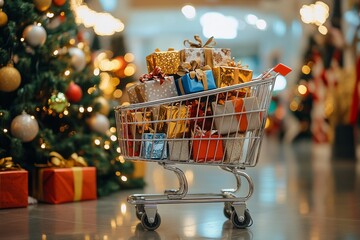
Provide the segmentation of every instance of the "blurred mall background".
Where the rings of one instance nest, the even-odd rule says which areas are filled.
[[[231,48],[233,57],[254,71],[255,76],[282,61],[294,70],[287,78],[278,78],[270,111],[267,132],[287,142],[291,142],[306,138],[318,143],[333,143],[334,154],[346,158],[354,158],[355,154],[356,132],[358,108],[357,66],[359,17],[358,12],[358,1],[352,0],[304,1],[274,0],[194,0],[190,1],[102,0],[91,0],[87,1],[74,1],[78,22],[82,23],[83,35],[90,43],[95,52],[96,65],[102,70],[108,70],[102,74],[102,89],[116,99],[114,105],[128,101],[125,89],[128,84],[137,81],[138,77],[147,72],[145,57],[156,49],[165,50],[169,48],[182,49],[184,39],[192,39],[196,33],[204,40],[214,35],[218,47]]]

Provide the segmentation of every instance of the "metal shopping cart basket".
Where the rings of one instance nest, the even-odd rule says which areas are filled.
[[[125,160],[132,160],[156,162],[166,169],[174,172],[179,180],[179,189],[165,190],[163,194],[135,194],[128,197],[128,203],[135,205],[136,215],[146,230],[155,230],[160,226],[161,220],[157,208],[157,204],[207,203],[224,202],[224,215],[231,220],[234,226],[238,228],[246,228],[252,224],[252,219],[246,206],[246,201],[251,197],[254,187],[253,181],[248,174],[244,172],[246,167],[253,167],[257,164],[266,122],[268,110],[276,77],[280,74],[285,75],[292,70],[282,64],[278,65],[249,82],[175,97],[117,107],[115,111],[118,138],[121,154]],[[176,164],[191,164],[213,166],[217,166],[235,176],[237,187],[233,189],[222,189],[220,194],[206,193],[192,194],[188,193],[188,183],[184,173]],[[248,188],[246,196],[238,196],[243,179],[247,180]]]

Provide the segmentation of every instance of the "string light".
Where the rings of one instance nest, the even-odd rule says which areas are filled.
[[[87,110],[89,113],[93,111],[93,108],[92,107],[88,107]]]
[[[6,133],[8,132],[8,129],[3,129],[3,132]]]
[[[111,135],[110,139],[114,142],[118,139],[117,138],[115,135]]]
[[[80,113],[84,113],[85,110],[84,107],[80,106],[82,107],[79,107],[79,111]]]
[[[101,143],[102,142],[98,139],[95,139],[94,141],[95,145],[100,145]]]
[[[125,176],[121,176],[121,180],[125,182],[127,181],[127,177]]]

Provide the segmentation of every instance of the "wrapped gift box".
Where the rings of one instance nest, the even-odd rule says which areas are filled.
[[[199,80],[196,76],[195,78],[191,78],[189,73],[186,74],[180,78],[176,79],[176,86],[178,90],[179,96],[181,93],[181,95],[198,92],[208,90],[215,89],[216,87],[215,81],[211,70],[204,71],[206,77],[201,80]],[[204,81],[206,81],[205,85]]]
[[[192,144],[192,157],[195,162],[221,161],[223,158],[223,141],[220,135],[216,134],[211,134],[208,130],[204,135],[198,136],[195,135]]]
[[[223,66],[213,67],[213,73],[217,88],[218,87],[219,88],[247,82],[251,81],[253,75],[253,71],[251,70],[237,67]]]
[[[213,68],[214,67],[218,66],[227,65],[227,63],[231,58],[231,50],[227,48],[187,48],[180,50],[180,56],[181,62],[189,62],[193,60],[199,61],[200,65],[203,66],[208,65]]]
[[[80,201],[87,200],[93,200],[97,198],[96,181],[96,167],[73,167],[71,168],[42,168],[38,169],[36,183],[35,182],[36,191],[34,191],[35,196],[39,201],[56,204],[68,202]]]
[[[261,127],[261,119],[262,113],[259,108],[258,102],[256,97],[250,97],[246,98],[239,98],[229,101],[225,101],[223,105],[212,102],[212,106],[214,115],[214,120],[215,126],[219,134],[226,134],[240,132],[244,132],[257,129]],[[221,116],[221,115],[229,114],[225,116]]]
[[[166,134],[164,133],[145,133],[142,135],[141,150],[141,157],[145,158],[146,159],[166,159],[167,157],[167,153]]]
[[[169,160],[176,161],[189,161],[189,153],[190,155],[189,148],[189,140],[185,139],[170,139],[168,140]]]
[[[240,163],[242,157],[244,144],[245,140],[245,135],[241,133],[233,133],[235,134],[230,134],[227,136],[223,136],[224,140],[225,156],[224,162],[229,163]]]
[[[28,207],[28,172],[24,170],[10,170],[6,171],[0,171],[0,208],[7,208]]]
[[[190,106],[182,105],[161,105],[158,117],[159,115],[159,120],[165,122],[166,122],[166,127],[165,131],[167,134],[167,138],[182,138],[186,136],[189,131],[189,126],[188,126],[190,115]],[[168,120],[174,120],[172,121],[166,121]]]
[[[166,74],[170,75],[172,74],[176,74],[178,67],[180,64],[180,55],[179,51],[176,51],[172,49],[170,49],[167,51],[161,51],[157,48],[154,52],[146,57],[146,61],[148,70],[149,73],[153,71],[154,70],[156,66],[160,67],[162,71]]]
[[[156,100],[178,96],[178,92],[175,84],[173,76],[166,76],[164,81],[154,80],[145,81],[141,83],[136,84],[127,88],[128,95],[131,103],[147,102]]]

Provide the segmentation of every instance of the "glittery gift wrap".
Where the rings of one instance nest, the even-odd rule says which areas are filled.
[[[227,61],[231,60],[231,50],[227,48],[187,48],[180,50],[180,56],[181,62],[190,62],[193,60],[199,61],[200,65],[203,66],[208,65],[213,68],[214,67],[218,66],[227,65]]]
[[[167,151],[166,134],[164,133],[145,133],[142,135],[141,156],[142,157],[146,159],[166,159],[167,157]]]
[[[224,136],[223,135],[224,139],[225,157],[224,162],[231,163],[240,163],[240,161],[242,156],[245,138],[245,134],[240,133],[236,133],[234,134],[229,134],[228,136]]]
[[[168,139],[169,160],[176,161],[189,161],[190,152],[189,151],[189,140],[185,139]]]
[[[167,138],[182,138],[187,135],[187,134],[189,130],[189,120],[191,111],[190,106],[182,105],[160,105],[159,119],[164,120],[174,120],[172,121],[166,121],[166,128]]]
[[[173,97],[178,96],[178,95],[174,79],[172,76],[166,76],[164,81],[161,83],[157,80],[151,80],[140,83],[137,84],[126,89],[129,95],[130,101],[132,103],[146,102],[161,99]]]
[[[215,89],[216,87],[215,81],[211,70],[207,70],[203,72],[205,72],[206,78],[201,81],[198,80],[197,77],[193,78],[191,78],[189,73],[186,74],[180,78],[179,78],[175,80],[176,84],[176,86],[178,89],[178,93],[182,95],[185,94],[193,93],[202,91],[206,90]],[[208,85],[207,89],[205,89],[203,81],[207,81],[207,85]]]
[[[225,66],[218,66],[220,67],[216,67],[212,68],[215,81],[218,88],[229,86],[236,84],[243,83],[251,81],[253,73],[253,71],[252,70],[235,67]]]
[[[214,121],[216,129],[220,134],[226,134],[240,132],[245,132],[250,130],[254,130],[260,128],[261,124],[261,119],[262,113],[259,109],[258,101],[256,97],[249,97],[247,98],[239,98],[229,101],[225,101],[223,105],[212,102],[212,105],[214,117]]]
[[[170,75],[172,74],[176,74],[178,67],[180,64],[180,55],[179,51],[171,50],[165,51],[161,51],[157,49],[154,52],[146,57],[146,61],[148,70],[149,73],[153,71],[156,66],[160,67],[163,73]]]

